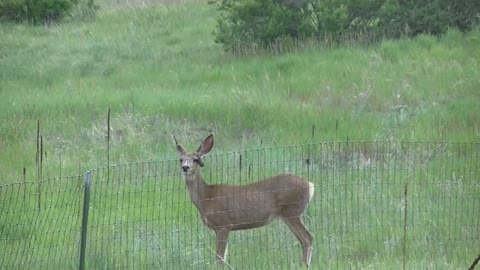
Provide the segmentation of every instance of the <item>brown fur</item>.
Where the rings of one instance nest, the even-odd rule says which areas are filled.
[[[223,185],[210,185],[203,180],[199,169],[203,164],[202,156],[210,152],[213,146],[214,135],[210,134],[200,146],[196,152],[187,153],[174,137],[175,143],[181,162],[181,167],[186,185],[192,201],[199,211],[201,219],[206,226],[215,231],[217,239],[217,259],[220,263],[225,261],[229,231],[258,228],[270,224],[275,218],[281,218],[295,235],[303,247],[303,260],[308,268],[311,258],[313,237],[303,223],[302,217],[309,203],[313,196],[314,188],[313,184],[297,176],[290,174],[282,174],[257,182],[243,186]]]

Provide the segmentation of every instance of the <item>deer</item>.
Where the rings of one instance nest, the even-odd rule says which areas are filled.
[[[314,184],[292,174],[284,173],[254,183],[243,185],[207,184],[200,174],[200,168],[204,166],[203,157],[212,150],[214,142],[214,134],[210,133],[195,152],[186,152],[182,145],[178,142],[174,135],[172,135],[179,157],[181,173],[191,200],[198,210],[201,219],[205,226],[214,231],[216,236],[216,260],[219,265],[226,263],[226,258],[228,251],[228,239],[230,231],[253,229],[268,225],[275,219],[280,218],[297,238],[303,249],[303,261],[308,269],[310,265],[313,250],[312,246],[313,237],[303,222],[303,216],[314,194]]]

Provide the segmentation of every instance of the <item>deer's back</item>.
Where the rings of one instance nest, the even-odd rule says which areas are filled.
[[[309,190],[313,185],[307,181],[297,176],[289,174],[282,174],[257,182],[242,186],[218,185],[212,185],[208,195],[208,199],[204,202],[206,207],[205,216],[210,227],[230,225],[232,230],[260,227],[269,223],[275,218],[279,216],[290,215],[301,215],[308,204],[310,199]]]

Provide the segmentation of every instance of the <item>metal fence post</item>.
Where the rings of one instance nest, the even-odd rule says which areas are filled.
[[[90,183],[91,177],[91,173],[92,172],[88,171],[85,176],[85,177],[84,199],[83,204],[82,223],[81,232],[80,255],[79,268],[80,270],[84,270],[85,268],[85,253],[86,249],[87,227],[88,223],[89,201]]]

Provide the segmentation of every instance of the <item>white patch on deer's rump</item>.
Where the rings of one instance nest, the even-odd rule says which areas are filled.
[[[309,182],[309,203],[313,197],[315,188],[313,183]]]

